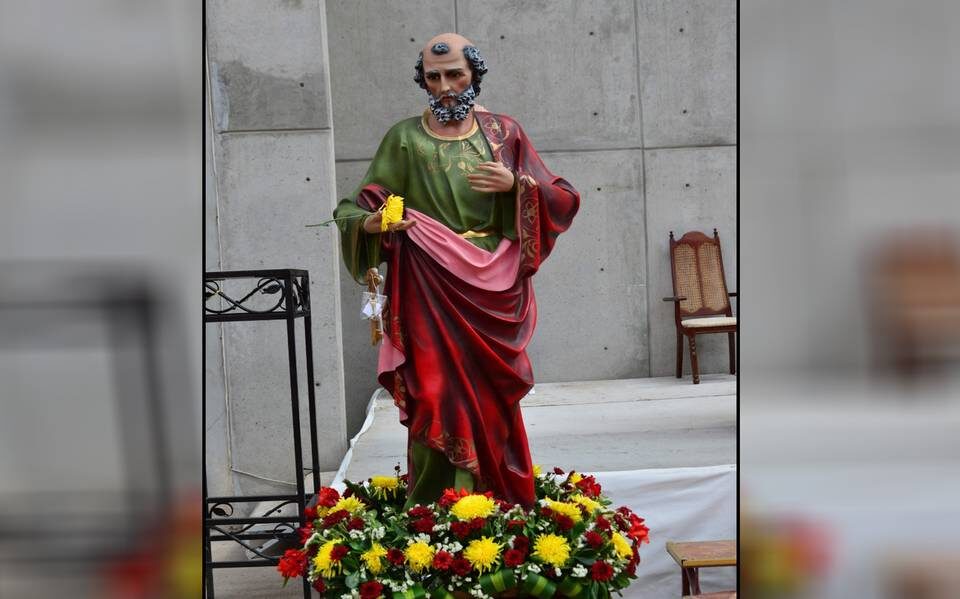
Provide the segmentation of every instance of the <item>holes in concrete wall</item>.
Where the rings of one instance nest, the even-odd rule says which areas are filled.
[[[601,187],[597,187],[596,189],[597,191],[601,191]]]
[[[499,38],[499,39],[504,40],[505,38],[505,36],[504,35],[500,35]]]
[[[682,26],[680,29],[679,27],[679,32],[682,33],[684,32],[684,28]]]
[[[306,180],[308,182],[312,181],[311,180],[310,177],[306,177],[305,181]]]
[[[306,86],[305,85],[303,82],[300,82],[298,86],[302,88]]]

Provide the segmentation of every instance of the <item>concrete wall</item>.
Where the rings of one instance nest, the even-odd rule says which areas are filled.
[[[720,230],[730,288],[736,290],[736,4],[734,0],[610,0],[586,3],[574,1],[444,0],[400,4],[383,0],[328,2],[333,112],[336,125],[337,191],[342,198],[355,188],[387,127],[402,118],[420,113],[425,106],[424,93],[411,81],[417,52],[430,37],[444,31],[458,31],[479,46],[490,69],[479,100],[487,109],[512,115],[521,122],[550,169],[572,183],[582,194],[581,212],[535,279],[541,319],[530,352],[539,382],[672,375],[675,337],[671,307],[659,299],[671,294],[667,231]],[[358,429],[367,400],[374,389],[375,352],[369,347],[364,323],[357,318],[360,288],[341,273],[348,431]],[[726,336],[702,337],[699,360],[704,373],[726,370]]]
[[[207,4],[207,71],[212,135],[207,140],[208,155],[206,220],[207,270],[302,268],[310,271],[314,358],[321,470],[335,470],[345,450],[343,367],[341,347],[338,259],[334,231],[303,226],[324,219],[335,204],[333,136],[324,2],[245,0],[209,0]],[[285,328],[281,322],[210,325],[207,334],[207,454],[210,494],[289,492],[294,478]],[[301,418],[304,440],[309,431],[306,407],[305,364],[301,355]],[[297,323],[297,342],[302,347],[303,323]]]

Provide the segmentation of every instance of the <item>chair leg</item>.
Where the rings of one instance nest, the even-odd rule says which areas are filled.
[[[699,384],[700,380],[698,360],[696,349],[696,335],[691,333],[688,337],[691,357],[691,368],[694,384]]]
[[[728,332],[729,349],[730,367],[730,374],[735,375],[736,373],[736,332]]]
[[[682,333],[678,329],[677,334],[676,366],[676,378],[682,378],[683,350],[683,337]]]

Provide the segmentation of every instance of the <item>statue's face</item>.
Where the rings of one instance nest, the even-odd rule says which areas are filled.
[[[460,48],[456,48],[446,54],[436,55],[428,51],[424,53],[423,62],[424,76],[429,94],[437,99],[444,108],[453,109],[457,104],[456,96],[464,92],[472,84],[472,74],[469,65]]]

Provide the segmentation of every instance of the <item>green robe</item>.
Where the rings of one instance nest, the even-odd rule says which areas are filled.
[[[415,209],[446,225],[458,233],[473,232],[489,232],[489,236],[468,238],[470,242],[484,250],[494,251],[502,238],[516,239],[515,220],[515,191],[494,194],[477,192],[471,189],[466,175],[475,171],[479,163],[492,160],[491,147],[478,126],[461,137],[443,137],[429,130],[423,117],[412,117],[399,122],[390,129],[382,141],[363,179],[350,197],[341,200],[334,214],[341,232],[342,250],[346,266],[357,281],[362,282],[367,269],[380,264],[379,236],[365,234],[362,229],[363,218],[370,213],[355,205],[357,195],[366,185],[377,184],[404,198],[405,206]]]

